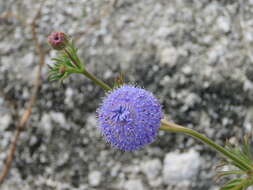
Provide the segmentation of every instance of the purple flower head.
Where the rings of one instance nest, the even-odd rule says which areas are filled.
[[[52,47],[53,49],[58,50],[62,50],[64,47],[65,49],[65,47],[67,43],[67,37],[65,33],[61,32],[53,32],[53,34],[52,32],[48,38],[48,42]]]
[[[154,141],[157,135],[163,115],[162,108],[158,101],[153,95],[153,94],[143,89],[128,85],[124,85],[112,91],[107,95],[98,111],[99,122],[102,133],[105,137],[107,141],[117,148],[127,151],[133,151],[138,149]]]

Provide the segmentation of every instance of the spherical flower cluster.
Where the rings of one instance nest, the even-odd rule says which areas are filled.
[[[67,41],[67,37],[65,33],[61,32],[53,32],[48,38],[48,42],[52,47],[53,49],[57,50],[61,50],[65,48]]]
[[[127,151],[133,151],[138,149],[154,141],[156,136],[157,136],[161,121],[163,115],[162,108],[158,101],[153,95],[153,94],[143,89],[139,88],[129,85],[124,85],[119,88],[113,90],[107,95],[98,111],[98,117],[100,126],[102,133],[108,142],[117,148]]]

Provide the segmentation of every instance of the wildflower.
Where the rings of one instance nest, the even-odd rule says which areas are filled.
[[[61,50],[65,48],[67,44],[68,40],[66,34],[62,32],[53,32],[48,38],[48,42],[52,47],[53,49],[57,50]]]
[[[133,151],[138,149],[154,141],[156,136],[157,136],[161,121],[163,115],[162,108],[157,99],[149,92],[143,89],[139,88],[129,85],[124,85],[112,91],[107,95],[98,111],[99,122],[102,133],[107,141],[115,147],[127,151]]]

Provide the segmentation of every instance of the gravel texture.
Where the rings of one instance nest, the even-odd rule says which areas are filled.
[[[40,42],[48,49],[46,39],[49,33],[56,30],[65,32],[74,37],[79,48],[79,54],[85,62],[88,69],[111,84],[121,71],[125,74],[127,83],[141,85],[151,91],[158,97],[164,108],[166,117],[178,123],[197,130],[223,145],[227,138],[241,139],[244,134],[252,131],[253,119],[253,55],[252,51],[253,37],[253,1],[234,0],[120,0],[116,1],[104,0],[47,0],[42,10],[37,27]],[[131,153],[115,150],[105,143],[97,127],[96,110],[104,95],[103,91],[81,76],[71,76],[62,86],[47,80],[48,67],[43,67],[43,81],[38,100],[26,129],[21,136],[12,169],[1,190],[94,190],[156,190],[217,190],[223,182],[214,182],[215,172],[212,167],[220,160],[219,155],[200,143],[189,137],[183,135],[161,132],[155,142],[139,151]],[[21,115],[30,96],[34,78],[38,67],[38,54],[32,40],[31,29],[15,18],[0,19],[0,90],[6,95],[0,94],[0,172],[7,154],[8,147],[14,134],[17,115]],[[7,11],[11,11],[27,22],[31,22],[39,6],[38,0],[0,0],[0,16]],[[46,64],[52,63],[50,59],[55,55],[55,51],[49,51],[46,58]],[[170,181],[168,175],[179,182]],[[175,173],[174,169],[179,167],[180,171]],[[167,173],[173,170],[173,176]],[[10,100],[16,104],[10,105]],[[190,173],[186,172],[194,167]],[[173,163],[172,158],[178,161]],[[194,165],[190,164],[191,159]]]

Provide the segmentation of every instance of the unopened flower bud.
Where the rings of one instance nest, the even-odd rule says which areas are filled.
[[[64,74],[66,71],[66,67],[64,66],[62,66],[59,68],[59,72],[62,74]]]
[[[48,42],[52,47],[53,49],[57,50],[61,50],[65,48],[67,44],[68,40],[66,34],[62,32],[53,32],[48,38]]]

